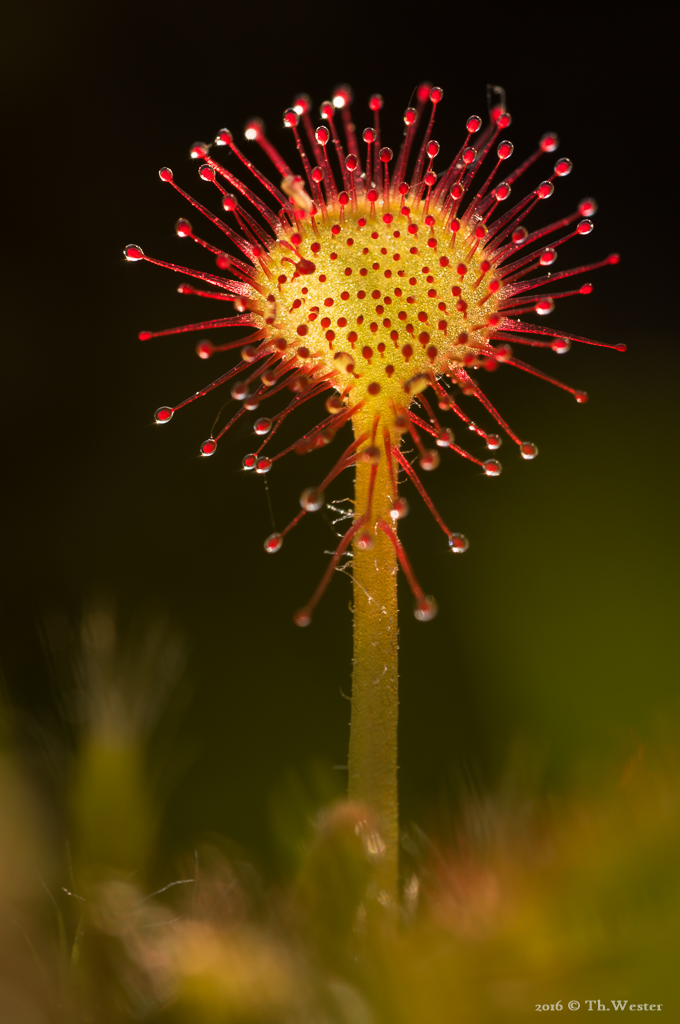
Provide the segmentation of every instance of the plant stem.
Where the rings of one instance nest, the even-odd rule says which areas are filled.
[[[378,893],[384,895],[396,906],[398,891],[398,803],[397,780],[398,660],[397,591],[397,560],[394,548],[388,537],[374,525],[381,518],[390,523],[391,483],[384,455],[378,464],[368,529],[376,541],[370,550],[360,551],[354,543],[353,580],[354,648],[349,756],[349,797],[367,804],[375,813],[382,838],[386,848],[377,871]],[[355,490],[356,510],[367,509],[371,467],[368,463],[360,461],[356,465]],[[362,424],[354,423],[356,436]]]

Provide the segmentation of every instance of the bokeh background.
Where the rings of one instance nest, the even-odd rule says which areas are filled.
[[[667,30],[653,3],[633,24],[599,7],[447,9],[294,4],[189,5],[123,2],[112,4],[17,5],[5,14],[4,93],[7,108],[4,197],[2,396],[2,619],[0,646],[5,683],[33,768],[50,789],[52,737],[70,743],[52,656],[67,658],[73,625],[92,602],[113,610],[122,636],[134,636],[159,619],[184,647],[186,664],[172,698],[173,737],[162,783],[164,850],[178,851],[209,831],[224,835],[259,863],[278,863],[277,808],[305,788],[321,800],[344,786],[348,736],[351,645],[350,580],[338,574],[309,629],[297,630],[290,617],[316,586],[334,538],[328,519],[311,516],[273,559],[261,545],[272,526],[263,480],[240,471],[241,457],[254,446],[247,425],[233,432],[210,461],[197,455],[223,399],[217,395],[194,404],[163,430],[153,425],[154,408],[183,399],[228,363],[198,361],[192,335],[138,343],[137,330],[167,327],[215,315],[211,305],[176,295],[177,278],[154,267],[125,263],[122,246],[133,241],[158,258],[195,264],[200,254],[174,236],[174,220],[187,212],[179,196],[159,182],[156,170],[167,163],[190,192],[208,194],[187,154],[191,143],[260,114],[277,144],[292,153],[279,116],[298,91],[309,91],[317,108],[339,81],[353,84],[357,128],[369,123],[367,98],[375,90],[385,95],[384,137],[396,147],[411,88],[424,79],[445,87],[435,133],[447,158],[458,148],[466,116],[485,112],[486,82],[505,85],[517,154],[528,153],[545,130],[557,130],[575,169],[550,202],[556,216],[589,194],[600,201],[594,234],[561,250],[560,268],[620,251],[622,263],[593,274],[594,295],[559,304],[551,323],[610,343],[626,342],[628,354],[575,346],[566,357],[537,353],[534,364],[589,392],[590,403],[578,407],[567,394],[506,368],[482,381],[507,420],[541,449],[537,461],[525,464],[508,442],[500,451],[504,474],[493,481],[451,456],[427,482],[443,516],[472,541],[465,557],[452,559],[436,526],[415,497],[402,533],[423,586],[439,600],[440,616],[430,624],[415,623],[405,588],[401,626],[401,793],[404,820],[436,831],[462,784],[482,792],[498,788],[517,763],[530,770],[535,790],[558,791],[603,763],[624,765],[677,715],[678,532],[676,239],[673,205],[674,104]],[[324,476],[330,452],[278,463],[267,481],[276,525],[292,517],[300,490]],[[348,475],[333,487],[336,500],[352,493]]]

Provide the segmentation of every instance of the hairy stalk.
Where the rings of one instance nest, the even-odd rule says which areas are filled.
[[[379,893],[384,894],[396,905],[398,886],[398,812],[397,767],[398,679],[397,568],[396,552],[388,537],[377,528],[373,549],[359,551],[355,542],[353,567],[354,589],[354,647],[349,762],[349,796],[370,806],[376,814],[386,849],[378,870],[377,881]],[[378,466],[372,502],[371,533],[379,518],[390,522],[391,490],[388,468],[383,455]],[[356,465],[355,493],[357,509],[366,509],[372,466],[360,461]],[[355,433],[359,434],[360,424],[354,423]]]

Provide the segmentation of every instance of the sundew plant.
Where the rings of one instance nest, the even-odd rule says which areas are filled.
[[[570,215],[550,220],[549,199],[573,168],[568,157],[554,157],[559,138],[549,131],[532,153],[515,157],[503,90],[490,88],[487,119],[471,114],[459,134],[459,147],[448,166],[439,159],[442,88],[418,85],[404,114],[404,137],[391,149],[381,130],[382,96],[370,96],[367,128],[354,127],[351,89],[343,84],[320,109],[320,124],[315,126],[310,98],[300,94],[282,118],[295,146],[277,148],[258,118],[245,125],[249,148],[242,150],[228,127],[218,131],[213,143],[192,145],[202,189],[210,190],[216,202],[198,200],[166,166],[158,174],[201,219],[201,229],[183,215],[176,223],[177,234],[199,246],[206,270],[161,261],[134,244],[124,249],[128,261],[151,263],[183,275],[180,293],[230,304],[229,315],[139,334],[143,341],[170,334],[229,329],[223,345],[200,339],[196,347],[199,358],[221,360],[232,351],[218,377],[192,396],[156,410],[156,423],[166,424],[189,403],[223,386],[231,390],[232,414],[199,446],[202,456],[215,456],[231,426],[250,416],[255,440],[242,468],[260,475],[277,471],[281,458],[330,446],[329,468],[304,490],[287,526],[264,540],[267,553],[285,552],[285,537],[322,506],[331,483],[347,469],[355,473],[351,520],[315,590],[293,616],[299,627],[308,626],[335,570],[352,562],[354,639],[348,797],[370,811],[377,865],[374,894],[385,907],[398,904],[397,711],[397,570],[402,569],[412,592],[415,618],[425,623],[437,614],[436,600],[423,589],[397,532],[414,496],[425,503],[453,555],[465,553],[469,540],[447,524],[455,509],[436,509],[421,478],[455,454],[493,479],[502,471],[496,455],[504,437],[526,461],[538,456],[537,444],[520,436],[484,394],[483,376],[491,372],[532,374],[584,403],[587,393],[544,374],[516,354],[524,348],[547,348],[564,355],[573,343],[597,345],[596,341],[551,328],[545,320],[559,299],[590,294],[591,284],[572,280],[618,261],[616,253],[586,265],[557,270],[560,246],[593,230],[594,199],[582,199]],[[287,447],[277,447],[278,428],[306,402],[319,409],[319,422]],[[458,444],[453,425],[473,435],[472,451]],[[539,206],[543,227],[528,229],[524,223]]]

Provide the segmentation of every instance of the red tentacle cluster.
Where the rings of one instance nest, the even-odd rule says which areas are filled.
[[[500,88],[494,91],[487,125],[476,114],[467,119],[465,139],[448,167],[434,169],[441,149],[432,132],[443,90],[423,84],[415,92],[415,105],[405,110],[403,140],[397,155],[382,143],[379,94],[368,100],[373,122],[358,139],[351,116],[352,90],[342,85],[321,108],[322,125],[313,127],[310,98],[300,94],[282,119],[292,133],[303,173],[297,175],[267,136],[261,120],[250,120],[244,133],[268,158],[280,179],[277,186],[238,148],[229,129],[219,130],[213,144],[195,143],[190,153],[199,163],[199,178],[217,190],[226,221],[181,188],[168,167],[158,173],[222,235],[224,249],[200,237],[186,218],[178,219],[175,231],[211,254],[220,273],[197,270],[148,257],[138,245],[126,246],[127,260],[154,263],[201,283],[181,283],[179,293],[233,303],[234,315],[138,335],[142,340],[183,332],[246,327],[251,333],[221,345],[202,338],[196,352],[204,360],[219,352],[240,349],[240,361],[193,396],[156,411],[156,422],[167,423],[179,409],[229,381],[237,409],[225,425],[200,446],[202,456],[213,455],[222,436],[242,416],[284,391],[290,396],[281,409],[255,419],[254,432],[261,444],[243,459],[243,468],[263,474],[291,450],[303,454],[328,444],[349,420],[356,435],[319,486],[303,491],[300,510],[286,528],[267,537],[264,550],[274,553],[305,514],[323,506],[325,488],[345,469],[367,462],[374,467],[365,507],[356,507],[352,525],[342,539],[316,594],[295,620],[305,624],[345,550],[370,548],[378,528],[390,538],[416,598],[416,616],[431,619],[435,605],[423,595],[396,534],[396,523],[409,509],[399,490],[399,470],[411,480],[447,537],[453,553],[466,550],[467,539],[447,528],[401,446],[402,436],[414,443],[421,469],[432,470],[439,464],[438,449],[448,448],[477,464],[492,478],[502,471],[496,458],[481,460],[455,444],[452,429],[441,424],[433,407],[451,412],[495,451],[502,439],[477,425],[458,403],[457,395],[472,396],[529,460],[538,449],[515,433],[488,399],[472,373],[505,364],[553,383],[583,403],[588,396],[514,357],[512,344],[567,352],[572,342],[596,345],[601,343],[518,318],[526,314],[549,315],[558,299],[592,292],[590,283],[565,291],[561,281],[619,261],[617,255],[562,271],[550,270],[566,240],[591,233],[596,202],[585,198],[573,213],[530,232],[524,222],[573,168],[565,157],[513,205],[508,202],[517,181],[558,148],[557,135],[544,134],[535,152],[504,177],[501,173],[514,155],[513,143],[502,136],[511,123]],[[325,394],[327,416],[293,444],[270,456],[269,447],[283,421],[303,403]],[[375,487],[389,490],[391,523],[376,511]],[[214,155],[221,146],[228,159],[220,163]],[[422,437],[434,437],[435,447],[427,447]],[[254,191],[240,176],[250,174]]]

